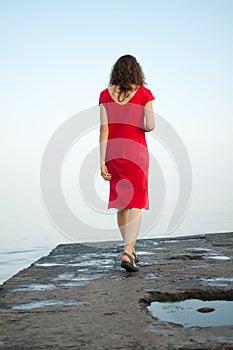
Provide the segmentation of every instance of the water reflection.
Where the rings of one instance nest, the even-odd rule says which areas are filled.
[[[197,299],[189,299],[184,301],[174,302],[153,302],[147,307],[152,316],[162,321],[170,322],[182,325],[185,327],[192,327],[197,326],[201,327],[220,326],[228,326],[233,325],[233,301],[219,300],[205,301]],[[216,309],[212,312],[208,313],[201,313],[196,310],[202,308],[211,308]]]

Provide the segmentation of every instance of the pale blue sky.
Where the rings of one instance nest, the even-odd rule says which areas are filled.
[[[4,143],[4,150],[2,181],[2,201],[1,205],[5,231],[14,235],[16,228],[23,232],[41,232],[46,233],[50,224],[44,214],[39,195],[39,178],[40,162],[45,146],[56,128],[68,118],[84,109],[97,105],[100,91],[107,86],[111,67],[119,56],[129,53],[137,57],[145,73],[148,86],[157,98],[154,104],[155,111],[163,116],[176,129],[186,146],[193,164],[194,182],[194,207],[205,208],[210,216],[222,209],[228,223],[224,230],[230,230],[232,226],[230,207],[233,203],[232,184],[233,173],[232,164],[232,114],[233,110],[232,93],[233,77],[232,70],[233,54],[232,43],[233,21],[233,0],[164,0],[124,2],[63,0],[13,0],[0,2],[0,40],[1,53],[0,57],[1,119],[1,139]],[[219,226],[214,224],[207,229],[204,225],[202,230],[219,230]],[[193,226],[187,233],[201,232],[201,228]],[[205,220],[205,212],[199,217],[200,221]],[[28,215],[32,218],[29,222]]]

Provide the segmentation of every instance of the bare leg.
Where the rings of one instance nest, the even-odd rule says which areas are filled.
[[[129,211],[125,227],[125,244],[124,251],[131,255],[134,250],[134,246],[136,242],[141,223],[141,209],[137,208],[130,208]],[[124,255],[122,259],[124,261],[129,261],[128,257]]]
[[[129,209],[121,209],[117,211],[117,220],[118,226],[122,236],[122,237],[125,242],[125,233],[126,225],[128,214]]]

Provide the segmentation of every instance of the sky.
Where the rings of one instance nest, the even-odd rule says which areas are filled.
[[[156,0],[125,2],[62,0],[11,0],[0,2],[0,46],[1,142],[1,210],[3,233],[14,238],[23,235],[57,234],[56,228],[51,225],[41,203],[39,176],[42,156],[48,141],[59,126],[72,116],[88,108],[98,107],[99,92],[107,87],[112,66],[120,56],[128,53],[136,56],[145,74],[147,83],[155,97],[154,110],[170,123],[182,139],[192,162],[193,176],[193,191],[190,212],[177,234],[226,231],[232,230],[232,212],[233,204],[232,181],[233,177],[232,156],[232,116],[233,108],[232,95],[233,75],[232,71],[233,53],[232,43],[233,23],[233,0]],[[168,188],[172,189],[172,167],[166,169],[166,153],[157,142],[158,158],[163,166]],[[169,214],[165,209],[163,224],[156,229],[162,233]],[[96,145],[98,136],[88,139]],[[170,204],[168,192],[168,206],[175,201],[172,195]],[[70,174],[75,169],[70,162]]]

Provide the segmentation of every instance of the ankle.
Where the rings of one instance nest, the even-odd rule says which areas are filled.
[[[127,254],[132,255],[132,251],[128,249],[124,249],[124,253],[129,253]]]

